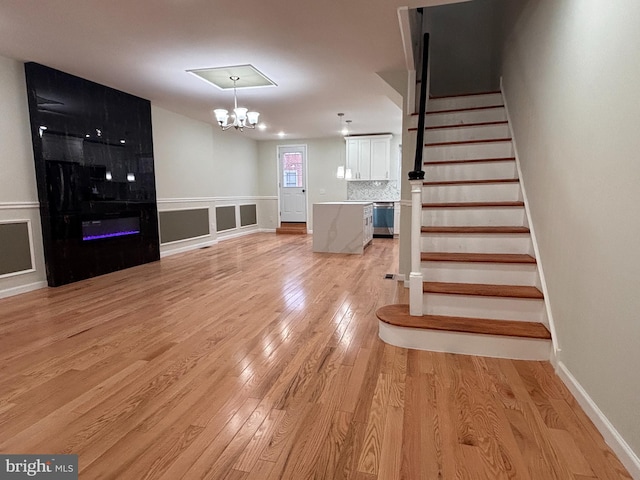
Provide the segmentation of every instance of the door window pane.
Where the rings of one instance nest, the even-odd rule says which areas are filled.
[[[303,164],[302,154],[299,152],[283,153],[283,181],[282,183],[285,188],[296,188],[303,187],[303,175],[302,168]]]

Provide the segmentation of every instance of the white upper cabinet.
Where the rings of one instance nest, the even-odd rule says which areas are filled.
[[[391,135],[371,135],[373,136],[346,137],[346,160],[347,168],[351,170],[351,180],[389,180],[391,175],[390,166],[390,147]]]

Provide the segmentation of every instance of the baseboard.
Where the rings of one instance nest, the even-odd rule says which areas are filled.
[[[555,326],[555,323],[549,301],[550,296],[548,290],[543,264],[538,245],[535,227],[533,223],[525,184],[522,172],[516,137],[513,128],[513,124],[511,120],[508,102],[504,89],[503,80],[500,76],[500,90],[502,94],[506,117],[507,118],[509,131],[511,136],[517,172],[520,180],[520,186],[525,206],[525,213],[530,231],[531,240],[537,262],[538,273],[541,285],[540,288],[544,295],[544,301],[548,324],[547,326],[551,333],[554,353],[553,356],[559,356],[561,353],[561,347]]]
[[[562,361],[557,361],[556,372],[602,435],[605,441],[611,448],[634,479],[640,479],[640,459],[595,403]]]
[[[160,257],[163,258],[176,254],[184,253],[190,251],[202,248],[216,244],[219,241],[214,239],[215,240],[208,240],[204,242],[188,245],[177,248],[161,251]]]
[[[261,229],[253,227],[240,227],[242,228],[227,231],[231,233],[218,232],[217,241],[223,241],[229,239],[236,238],[251,234],[260,233]]]
[[[9,297],[47,287],[47,281],[40,281],[24,285],[18,286],[1,290],[0,291],[0,299]]]

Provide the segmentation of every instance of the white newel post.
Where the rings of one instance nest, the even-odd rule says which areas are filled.
[[[423,277],[421,269],[421,236],[422,214],[422,194],[423,180],[410,180],[411,188],[412,207],[411,234],[411,254],[410,291],[410,315],[415,316],[423,316]]]

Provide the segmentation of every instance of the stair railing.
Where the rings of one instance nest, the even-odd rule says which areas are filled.
[[[422,168],[423,164],[424,139],[427,96],[428,68],[429,42],[429,33],[424,33],[423,42],[419,104],[417,134],[414,168],[408,175],[411,186],[412,211],[411,216],[411,269],[409,281],[410,293],[410,316],[423,316],[423,277],[421,269],[421,236],[422,214],[422,190],[425,173]]]

